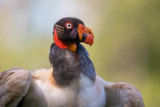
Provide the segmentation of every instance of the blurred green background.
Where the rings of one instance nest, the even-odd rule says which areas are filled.
[[[49,63],[48,56],[50,46],[53,41],[52,36],[53,26],[56,21],[63,17],[71,16],[72,17],[76,17],[82,19],[87,26],[92,29],[95,36],[95,41],[92,47],[85,45],[88,50],[93,61],[98,75],[99,75],[108,81],[118,82],[121,81],[127,82],[135,85],[141,92],[144,98],[144,102],[147,107],[160,107],[160,37],[160,0],[45,0],[0,0],[0,70],[1,72],[15,66],[24,68],[29,70],[33,70],[43,68],[49,68],[51,67]]]

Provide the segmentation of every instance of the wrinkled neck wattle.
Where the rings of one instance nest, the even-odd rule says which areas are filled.
[[[56,29],[54,29],[54,35],[53,39],[55,44],[60,48],[62,49],[66,49],[67,47],[67,45],[58,38],[60,37],[58,37]]]

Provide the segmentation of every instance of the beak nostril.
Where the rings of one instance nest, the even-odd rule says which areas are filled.
[[[82,40],[82,34],[86,33],[87,34],[91,34],[93,37],[94,39],[94,36],[91,29],[88,28],[81,24],[80,25],[79,23],[78,28],[79,39]]]
[[[82,30],[85,30],[84,26],[83,28],[82,26]]]

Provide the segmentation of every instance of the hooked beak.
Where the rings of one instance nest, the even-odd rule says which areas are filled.
[[[86,44],[90,44],[90,46],[93,44],[94,40],[94,36],[91,29],[88,28],[81,24],[79,24],[78,27],[79,40],[86,43]]]

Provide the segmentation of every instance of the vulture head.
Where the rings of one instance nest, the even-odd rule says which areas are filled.
[[[54,43],[52,43],[50,50],[49,58],[50,62],[53,67],[54,71],[53,72],[53,76],[56,82],[57,83],[62,86],[66,86],[74,81],[77,81],[80,77],[81,72],[82,72],[93,81],[95,80],[95,75],[96,75],[94,67],[92,62],[89,58],[89,56],[87,50],[79,43],[83,42],[87,44],[92,45],[94,40],[94,37],[92,32],[91,29],[87,28],[82,21],[76,18],[66,17],[68,18],[63,18],[56,22],[54,26],[54,31],[53,35]]]
[[[68,49],[72,51],[76,51],[77,46],[75,45],[78,43],[83,42],[87,44],[92,45],[94,40],[94,37],[91,29],[87,28],[82,21],[76,18],[71,18],[67,17],[69,18],[63,18],[59,20],[59,21],[55,23],[54,28],[54,35],[53,39],[54,39],[56,45],[61,48],[64,49],[68,48]]]

